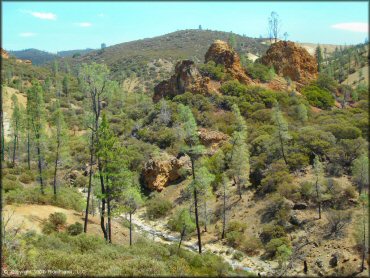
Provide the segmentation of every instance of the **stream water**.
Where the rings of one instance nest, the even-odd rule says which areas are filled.
[[[264,276],[272,275],[274,271],[270,263],[265,262],[257,257],[244,256],[242,260],[240,261],[233,259],[234,252],[240,252],[231,247],[222,244],[218,242],[206,242],[208,243],[203,243],[202,248],[204,252],[208,251],[220,256],[231,265],[233,269],[239,269],[252,272]],[[137,232],[152,239],[157,242],[160,242],[165,244],[178,243],[180,239],[180,237],[167,229],[166,224],[160,221],[150,221],[145,218],[145,212],[143,209],[132,215],[132,223],[136,231]],[[198,252],[198,247],[197,240],[192,239],[188,240],[183,240],[181,246],[185,249],[195,252]],[[128,215],[124,214],[119,216],[124,219],[129,220]],[[83,188],[78,191],[86,197],[87,193],[83,192]]]

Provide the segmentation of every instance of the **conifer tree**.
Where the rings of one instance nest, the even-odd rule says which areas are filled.
[[[198,199],[199,189],[196,182],[196,177],[195,164],[199,157],[203,154],[204,148],[200,143],[197,132],[197,127],[195,119],[189,107],[179,104],[179,117],[182,124],[183,136],[184,145],[183,150],[185,153],[189,155],[191,161],[193,182],[190,184],[190,188],[193,193],[195,213],[195,219],[197,232],[198,242],[198,252],[202,254],[202,249],[200,229],[199,221],[198,204]]]
[[[278,142],[279,147],[281,156],[282,156],[286,165],[288,165],[286,153],[286,146],[287,142],[291,139],[291,137],[288,131],[288,124],[283,115],[280,109],[279,105],[277,105],[273,110],[272,119],[276,127],[275,137],[277,142]]]
[[[12,98],[12,105],[13,111],[11,121],[12,130],[13,138],[13,147],[12,162],[13,166],[15,164],[16,152],[18,144],[19,138],[19,134],[21,127],[22,120],[21,118],[22,114],[21,113],[21,109],[19,105],[17,96],[13,93],[11,100]]]
[[[240,199],[242,198],[242,187],[249,185],[249,167],[250,169],[249,160],[249,154],[248,147],[246,143],[247,135],[247,129],[246,124],[244,119],[240,113],[238,106],[234,104],[232,107],[233,114],[235,115],[236,121],[236,126],[235,130],[232,135],[231,142],[232,147],[230,156],[229,167],[229,171],[234,183],[237,187],[237,191]]]
[[[43,96],[43,90],[41,86],[38,81],[32,81],[32,87],[28,90],[27,95],[27,99],[28,111],[30,119],[30,127],[32,131],[35,143],[38,163],[39,177],[40,186],[42,194],[44,194],[44,188],[43,165],[43,148],[42,148],[44,136],[45,120],[45,110]]]
[[[323,174],[323,167],[321,161],[320,162],[319,156],[316,155],[314,159],[313,169],[315,177],[315,185],[316,197],[316,201],[318,205],[318,211],[319,219],[321,219],[321,182]]]
[[[369,183],[369,160],[367,154],[363,154],[353,161],[352,172],[354,179],[354,180],[357,185],[360,196],[364,187],[368,187]]]

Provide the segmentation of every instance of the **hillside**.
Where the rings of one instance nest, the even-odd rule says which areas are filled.
[[[140,85],[135,89],[144,90],[150,90],[161,80],[167,78],[178,60],[187,59],[193,60],[196,63],[203,63],[205,54],[210,44],[217,39],[227,41],[232,33],[226,32],[203,30],[181,30],[161,36],[124,43],[108,47],[103,50],[97,50],[76,59],[66,59],[65,61],[73,65],[94,62],[107,64],[110,68],[113,74],[113,78],[121,82],[128,79],[133,80],[138,79]],[[267,50],[267,46],[260,43],[260,39],[245,37],[235,34],[235,38],[237,46],[236,49],[240,54],[245,54],[249,53],[255,55],[260,56]]]
[[[291,41],[282,41],[272,45],[261,44],[259,40],[236,36],[235,50],[227,41],[231,33],[202,30],[186,30],[148,39],[117,45],[83,55],[58,59],[59,63],[40,66],[17,63],[15,59],[4,58],[1,78],[4,91],[4,147],[2,151],[2,188],[5,207],[10,214],[3,240],[2,270],[14,270],[14,276],[24,271],[65,270],[74,275],[103,276],[121,275],[132,276],[271,276],[275,277],[350,276],[365,277],[369,276],[368,217],[368,102],[368,85],[361,83],[349,88],[334,79],[335,75],[326,74],[327,67],[337,69],[346,52],[334,51],[331,59],[325,60],[325,70],[319,71],[317,60],[303,47]],[[254,62],[244,59],[253,55],[260,56]],[[358,46],[357,53],[362,55],[364,46]],[[358,59],[358,66],[365,62],[364,57]]]
[[[34,65],[41,65],[54,60],[59,57],[55,54],[54,54],[36,49],[24,49],[26,50],[12,51],[10,50],[8,51],[10,55],[23,60],[31,60]]]

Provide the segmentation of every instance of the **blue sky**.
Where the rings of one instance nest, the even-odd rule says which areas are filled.
[[[8,50],[17,50],[29,48],[35,48],[52,52],[72,49],[99,48],[101,43],[111,45],[123,42],[152,37],[184,29],[196,29],[200,25],[205,29],[228,31],[253,37],[267,36],[267,19],[271,11],[276,11],[279,15],[282,22],[281,33],[288,32],[288,40],[304,42],[340,44],[351,44],[363,42],[368,35],[368,2],[262,2],[153,2],[73,2],[2,2],[2,47]]]

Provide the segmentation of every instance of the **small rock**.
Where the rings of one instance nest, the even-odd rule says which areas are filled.
[[[336,267],[338,264],[338,255],[336,254],[332,254],[332,258],[330,259],[329,264],[331,267]]]
[[[303,210],[307,209],[308,205],[305,203],[301,202],[299,203],[295,203],[293,207],[293,210]]]
[[[317,259],[316,262],[315,262],[318,267],[321,268],[323,267],[323,263],[321,259]]]

